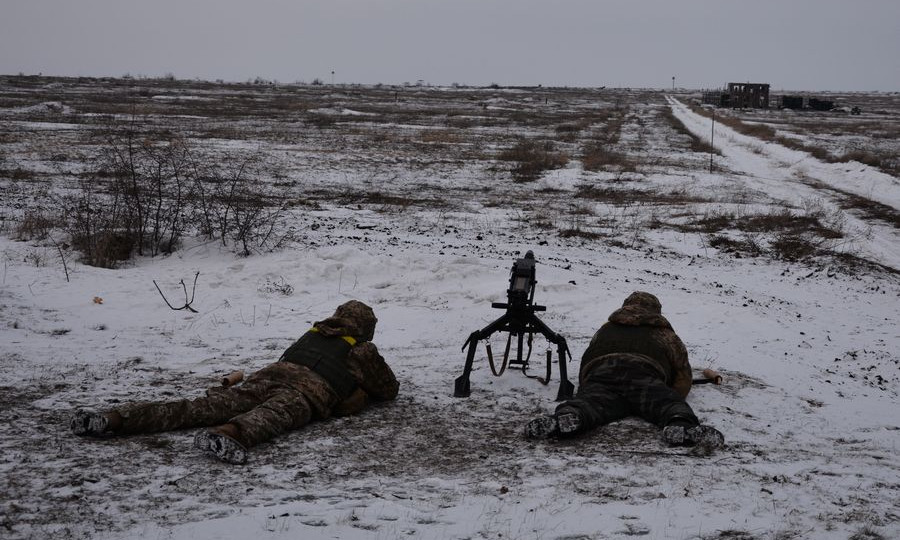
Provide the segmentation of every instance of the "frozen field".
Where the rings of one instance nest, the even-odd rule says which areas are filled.
[[[694,94],[619,89],[353,87],[0,77],[0,254],[0,538],[519,539],[888,539],[900,537],[900,301],[900,181],[896,176],[900,98],[895,94],[839,95],[839,103],[863,108],[860,116],[805,116],[801,113],[726,111],[749,123],[761,121],[819,151],[817,156],[717,124],[710,168],[710,120],[690,107]],[[724,386],[697,386],[687,399],[701,419],[724,432],[727,447],[708,458],[665,447],[655,428],[635,419],[616,423],[576,441],[533,443],[520,434],[528,418],[553,409],[558,376],[546,387],[513,371],[494,379],[480,348],[469,399],[453,398],[453,380],[462,370],[465,337],[502,314],[489,303],[504,300],[510,264],[530,248],[538,258],[536,302],[548,307],[539,317],[569,340],[572,374],[594,330],[634,290],[653,292],[687,347],[695,370],[713,366],[725,375]],[[252,371],[272,362],[301,333],[349,298],[369,303],[379,319],[375,342],[401,381],[400,398],[355,417],[316,423],[253,450],[247,466],[229,466],[196,454],[191,431],[86,441],[69,434],[66,423],[75,408],[198,395],[234,368]],[[130,122],[152,141],[186,140],[207,163],[240,163],[250,155],[261,179],[284,197],[286,211],[277,218],[281,248],[239,256],[235,246],[189,236],[172,255],[141,257],[110,270],[81,264],[57,218],[59,197],[94,179],[109,132]],[[178,302],[199,271],[192,312],[169,310],[153,283]],[[841,158],[861,150],[879,157],[877,166]],[[840,123],[852,138],[825,133],[821,123]],[[543,371],[544,342],[536,339],[533,367]]]

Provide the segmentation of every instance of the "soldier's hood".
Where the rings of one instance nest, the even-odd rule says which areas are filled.
[[[373,340],[377,320],[372,309],[364,303],[353,300],[339,306],[332,316],[322,321],[318,321],[314,325],[324,336],[351,336],[361,342]]]
[[[618,324],[633,326],[650,326],[666,328],[672,328],[671,324],[661,313],[661,304],[657,297],[652,294],[640,291],[636,291],[629,296],[624,302],[622,308],[615,311],[609,316],[609,321]]]

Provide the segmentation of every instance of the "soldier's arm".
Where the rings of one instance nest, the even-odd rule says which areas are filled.
[[[678,337],[674,336],[675,341],[674,345],[675,353],[672,359],[673,379],[672,388],[683,398],[687,396],[691,389],[692,383],[692,372],[688,357],[687,349]]]
[[[367,393],[361,388],[357,388],[349,397],[335,407],[332,411],[332,416],[339,417],[353,415],[363,410],[369,401]]]
[[[359,369],[358,377],[360,388],[371,398],[375,400],[393,400],[398,394],[399,384],[393,372],[379,353],[376,346],[370,342],[364,342],[354,347],[351,351],[350,363]]]

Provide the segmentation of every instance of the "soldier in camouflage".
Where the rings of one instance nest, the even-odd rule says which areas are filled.
[[[69,424],[73,433],[85,436],[101,436],[156,432],[185,428],[215,426],[196,435],[195,446],[226,462],[245,463],[248,449],[287,431],[299,428],[311,421],[357,413],[371,401],[393,400],[398,394],[398,382],[372,341],[377,320],[371,308],[362,302],[350,301],[338,306],[333,316],[317,323],[283,353],[279,360],[250,375],[242,385],[210,389],[205,397],[168,402],[131,404],[106,412],[77,411]]]
[[[715,429],[701,424],[685,399],[691,388],[692,376],[686,348],[661,312],[661,304],[653,294],[635,291],[624,302],[622,308],[616,310],[594,335],[581,360],[578,391],[573,399],[559,405],[554,414],[533,419],[526,425],[525,433],[528,438],[572,437],[628,416],[638,416],[663,428],[663,440],[674,446],[700,446],[707,451],[724,444],[724,437]]]

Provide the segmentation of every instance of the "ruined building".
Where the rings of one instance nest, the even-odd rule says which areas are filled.
[[[761,83],[728,83],[728,93],[730,97],[730,106],[734,108],[768,108],[769,104],[769,84]]]
[[[728,83],[727,90],[708,91],[703,93],[703,102],[720,107],[745,108],[769,108],[769,84],[759,83]]]

